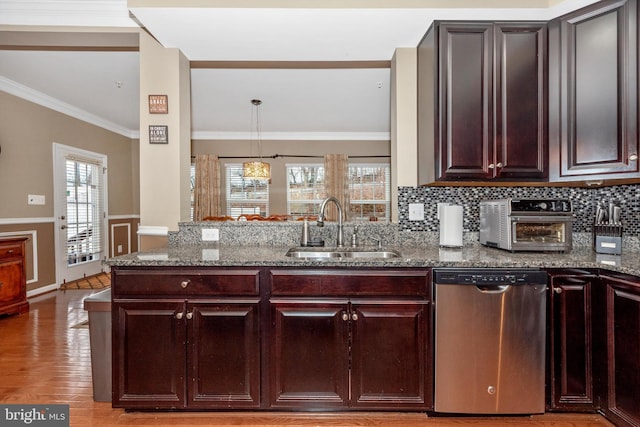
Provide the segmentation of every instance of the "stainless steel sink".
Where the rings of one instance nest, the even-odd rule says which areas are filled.
[[[293,258],[314,259],[333,259],[337,258],[366,259],[388,259],[400,257],[400,253],[393,250],[383,250],[349,249],[318,249],[292,248],[287,251],[286,256]]]

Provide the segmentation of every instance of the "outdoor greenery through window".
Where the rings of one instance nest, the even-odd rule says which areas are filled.
[[[269,181],[265,180],[247,179],[243,177],[243,171],[242,164],[227,164],[225,168],[226,170],[226,191],[227,215],[236,218],[244,214],[251,215],[255,214],[265,217],[269,216]]]
[[[324,183],[324,167],[319,164],[302,164],[300,165],[287,165],[286,169],[287,177],[287,214],[296,217],[302,217],[317,216],[320,203],[325,198]]]
[[[349,214],[350,220],[369,220],[374,216],[377,220],[390,221],[390,169],[388,164],[351,164],[348,169],[350,198]],[[300,165],[287,165],[287,213],[293,217],[314,216],[318,214],[319,205],[326,196],[324,189],[324,166],[320,164],[302,164]]]
[[[375,217],[378,220],[389,221],[390,217],[390,169],[388,165],[384,164],[352,164],[349,167],[350,217],[352,220],[359,219],[368,220]]]

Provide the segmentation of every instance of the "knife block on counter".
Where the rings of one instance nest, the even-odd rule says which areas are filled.
[[[614,225],[593,225],[593,246],[596,253],[611,254],[620,255],[622,247],[622,236],[623,228],[621,224]]]

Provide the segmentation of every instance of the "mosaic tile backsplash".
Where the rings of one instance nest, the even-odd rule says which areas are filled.
[[[483,200],[510,198],[569,198],[572,202],[575,218],[572,230],[576,233],[590,233],[594,221],[595,209],[598,203],[613,201],[623,209],[621,219],[625,235],[639,236],[640,232],[640,184],[595,188],[547,187],[400,187],[398,193],[399,228],[405,231],[429,231],[436,232],[440,229],[437,217],[437,202],[443,202],[463,205],[463,226],[465,232],[479,232],[479,203]],[[424,203],[425,221],[409,221],[409,203]]]

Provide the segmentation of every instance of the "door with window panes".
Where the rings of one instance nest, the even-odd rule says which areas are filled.
[[[54,207],[56,218],[56,278],[58,284],[99,273],[102,269],[101,261],[106,255],[107,240],[106,231],[106,181],[107,159],[104,155],[57,144],[54,144]]]

